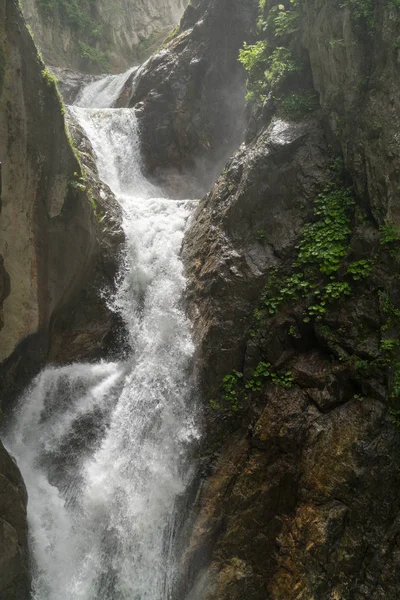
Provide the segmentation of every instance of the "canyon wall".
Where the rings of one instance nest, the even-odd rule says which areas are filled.
[[[394,600],[398,596],[400,546],[397,490],[400,483],[400,438],[397,423],[400,405],[399,344],[400,289],[398,283],[400,242],[399,197],[399,3],[388,0],[380,4],[310,0],[299,3],[265,2],[259,39],[268,41],[266,59],[257,76],[280,84],[260,92],[261,101],[249,98],[246,141],[227,164],[210,193],[201,202],[185,239],[184,254],[189,280],[187,295],[198,347],[196,370],[204,398],[205,433],[197,514],[179,597],[226,600],[246,598],[280,600],[322,598]],[[174,149],[185,148],[184,165],[188,165],[194,155],[187,140],[200,111],[189,112],[187,128],[158,129],[158,124],[171,119],[170,107],[186,96],[157,83],[158,73],[173,61],[175,79],[186,82],[185,64],[202,64],[203,27],[223,31],[229,14],[218,13],[212,0],[187,11],[188,30],[181,28],[165,51],[152,58],[132,97],[141,103],[144,153],[152,172],[180,163]],[[159,107],[155,126],[145,120],[150,105]],[[210,123],[220,107],[209,104],[207,118]],[[202,86],[203,104],[215,91]],[[210,64],[218,66],[222,56],[215,52]],[[166,133],[157,147],[151,140]],[[144,81],[150,85],[144,94],[139,90]]]
[[[178,28],[122,93],[118,105],[135,107],[139,119],[144,165],[148,175],[178,197],[194,196],[218,179],[200,204],[186,234],[183,253],[188,279],[187,300],[197,344],[196,371],[204,402],[204,432],[191,537],[177,597],[195,600],[291,599],[397,600],[399,584],[400,386],[400,291],[399,42],[399,0],[369,1],[312,0],[262,3],[261,26],[257,28],[258,1],[192,0]],[[100,356],[111,347],[116,325],[97,293],[112,282],[121,245],[120,217],[108,190],[98,184],[91,149],[73,121],[70,128],[87,166],[85,176],[64,129],[63,108],[14,0],[0,0],[0,159],[2,163],[0,230],[1,372],[4,407],[43,364]],[[0,521],[3,539],[1,593],[7,600],[28,598],[29,574],[26,540],[26,492],[16,467],[2,447],[0,451]],[[258,39],[261,63],[248,64],[249,94],[245,137],[245,74],[237,59],[243,43]],[[81,57],[67,47],[79,40],[65,28],[65,52],[51,62],[82,68]],[[50,54],[53,36],[64,25],[55,18],[50,33],[40,32],[42,17],[33,17],[39,42]]]
[[[23,5],[24,14],[47,63],[57,67],[64,67],[90,73],[121,72],[140,62],[159,46],[178,22],[187,3],[186,0],[96,0],[95,2],[87,0],[75,0],[71,2],[62,0],[24,0]]]
[[[84,171],[65,124],[64,108],[53,79],[38,54],[30,33],[26,27],[18,3],[13,0],[0,0],[0,157],[1,167],[0,242],[0,378],[2,406],[6,414],[18,393],[47,361],[54,363],[96,357],[111,349],[110,336],[117,328],[116,317],[111,315],[101,294],[102,289],[112,289],[123,242],[120,211],[110,191],[99,183],[89,148],[76,131],[76,139],[87,167]],[[1,445],[0,452],[0,523],[1,531],[0,558],[0,596],[8,600],[22,600],[29,597],[29,575],[26,512],[26,491],[17,467]]]

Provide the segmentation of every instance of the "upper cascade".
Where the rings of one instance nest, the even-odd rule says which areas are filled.
[[[128,80],[134,80],[137,74],[140,70],[140,67],[134,67],[123,73],[116,75],[110,75],[104,78],[97,79],[82,89],[75,101],[73,105],[84,108],[109,108],[113,107],[120,97]]]

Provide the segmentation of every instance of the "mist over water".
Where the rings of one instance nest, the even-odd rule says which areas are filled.
[[[22,398],[14,423],[6,435],[5,444],[17,460],[28,489],[28,513],[34,569],[33,600],[170,600],[178,567],[175,535],[180,516],[176,510],[176,502],[184,494],[191,479],[191,449],[198,436],[196,409],[191,381],[192,342],[189,323],[180,305],[185,282],[179,254],[186,222],[195,202],[161,198],[159,192],[141,174],[136,118],[132,109],[90,108],[72,107],[72,111],[87,133],[96,154],[100,176],[113,190],[123,208],[127,247],[118,291],[109,303],[121,313],[127,325],[132,352],[124,361],[72,365],[45,369],[33,382]],[[117,86],[123,83],[121,76],[94,83],[101,89],[101,104],[111,106]]]

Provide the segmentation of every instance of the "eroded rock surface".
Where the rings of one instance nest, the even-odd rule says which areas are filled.
[[[120,324],[108,309],[102,292],[109,292],[113,285],[124,240],[121,230],[121,213],[110,190],[99,183],[91,149],[77,130],[75,137],[88,171],[85,175],[65,128],[64,110],[54,83],[38,55],[31,36],[26,27],[18,3],[13,0],[0,0],[0,160],[2,167],[0,234],[0,394],[3,408],[7,409],[28,382],[45,364],[94,358],[113,348],[111,339]],[[26,513],[26,492],[18,468],[1,445],[0,450],[0,594],[2,600],[26,600],[29,596],[29,574]]]
[[[295,121],[274,117],[271,102],[253,116],[247,143],[233,156],[213,188],[200,205],[185,240],[184,253],[189,278],[188,297],[198,343],[197,370],[204,396],[205,434],[197,518],[187,556],[182,588],[190,591],[188,598],[214,600],[311,600],[394,600],[398,597],[400,549],[399,534],[400,437],[398,429],[397,351],[387,354],[385,348],[397,343],[399,334],[397,316],[400,303],[396,241],[388,242],[379,227],[398,225],[400,171],[398,162],[399,148],[398,11],[390,1],[375,5],[369,31],[351,11],[352,3],[301,2],[302,20],[299,53],[306,58],[321,100],[312,117]],[[297,294],[268,311],[262,303],[281,292],[297,268],[298,246],[307,225],[317,220],[314,201],[332,179],[332,163],[342,153],[347,187],[351,186],[354,202],[346,254],[339,274],[342,282],[349,282],[351,292],[339,301],[328,301],[316,319],[310,309],[310,296]],[[273,384],[269,375],[254,382],[256,369],[261,364],[292,381]],[[364,260],[370,269],[364,277],[349,278],[347,268]],[[221,386],[224,375],[234,374],[234,396]],[[269,297],[268,285],[276,290]]]
[[[138,64],[159,46],[180,19],[188,0],[97,0],[93,1],[81,0],[75,3],[61,1],[44,3],[39,0],[24,0],[23,5],[24,15],[34,34],[36,42],[41,49],[46,62],[57,67],[68,68],[90,73],[121,72],[129,68],[134,64]]]
[[[29,570],[30,564],[27,546],[27,522],[26,515],[27,493],[18,468],[0,442],[0,597],[5,600],[24,600],[29,598],[30,586],[30,574]]]
[[[118,263],[118,249],[122,239],[121,231],[116,235],[118,215],[115,202],[107,201],[112,196],[100,194],[99,184],[94,183],[95,171],[91,181],[83,186],[81,167],[66,133],[62,106],[55,87],[38,56],[31,37],[25,26],[19,9],[13,0],[2,3],[4,74],[1,90],[0,111],[0,156],[2,164],[2,197],[0,253],[3,257],[3,325],[0,335],[2,398],[8,401],[49,358],[67,361],[73,358],[97,356],[110,325],[109,312],[100,296],[102,288],[112,285]],[[94,328],[91,344],[72,343],[73,338],[81,339],[82,330],[89,326],[90,318]],[[66,313],[73,315],[80,324],[76,330],[74,323],[62,326]],[[82,302],[81,294],[90,295],[91,301]],[[96,307],[104,317],[95,318]],[[54,351],[56,346],[63,349],[59,352]],[[61,340],[64,331],[67,337]]]
[[[198,197],[199,191],[209,189],[229,155],[242,142],[244,126],[244,73],[237,59],[239,50],[245,39],[250,39],[253,35],[258,4],[256,0],[245,2],[238,0],[197,0],[191,2],[184,14],[178,31],[159,53],[155,54],[145,65],[136,81],[130,99],[126,97],[128,90],[123,91],[122,105],[135,106],[139,121],[144,165],[149,176],[153,177],[175,197]]]

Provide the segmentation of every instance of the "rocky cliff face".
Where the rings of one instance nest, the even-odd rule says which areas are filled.
[[[243,139],[244,121],[244,98],[245,76],[237,60],[239,50],[245,40],[253,37],[258,6],[257,0],[247,2],[227,0],[218,1],[196,0],[191,2],[184,14],[179,28],[162,50],[151,58],[144,66],[132,89],[126,88],[120,99],[120,105],[135,106],[140,124],[143,161],[148,175],[153,178],[175,197],[199,196],[199,189],[208,190],[229,155]]]
[[[2,329],[0,333],[3,383],[22,379],[22,369],[29,370],[27,365],[31,364],[34,371],[54,353],[54,342],[65,308],[78,301],[77,295],[95,275],[96,269],[103,273],[115,272],[118,256],[112,257],[113,268],[103,268],[106,247],[113,244],[117,254],[119,240],[114,235],[119,217],[112,203],[105,207],[96,185],[83,174],[80,164],[66,132],[62,105],[53,81],[38,56],[30,34],[24,26],[20,12],[11,0],[3,5],[3,78],[1,91],[0,122],[1,133],[0,154],[2,165],[2,206],[0,224],[2,234],[0,250],[3,260]],[[31,359],[20,364],[20,352],[27,352]],[[70,359],[74,355],[69,344],[63,348]],[[108,331],[106,324],[103,333],[97,336],[99,344]],[[80,335],[72,326],[68,335]]]
[[[1,543],[0,550],[0,587],[1,597],[7,600],[29,599],[30,585],[29,560],[27,538],[27,522],[26,515],[27,493],[19,470],[0,442],[0,539]]]
[[[24,15],[46,60],[52,66],[65,67],[91,73],[120,72],[141,61],[159,46],[171,30],[178,22],[187,3],[187,0],[98,0],[94,2],[87,0],[75,0],[71,2],[55,0],[23,0]]]
[[[118,263],[118,255],[123,239],[120,228],[120,215],[109,189],[101,189],[91,159],[91,152],[78,132],[76,139],[87,167],[84,173],[65,127],[64,110],[53,80],[39,57],[18,5],[14,0],[1,0],[0,5],[0,160],[2,164],[0,228],[0,366],[1,398],[4,409],[34,374],[48,361],[57,362],[99,356],[109,344],[110,332],[116,324],[100,296],[101,288],[112,286]],[[6,600],[22,600],[28,597],[29,587],[26,536],[26,493],[18,470],[1,445],[0,454],[0,517],[2,541],[0,545],[0,596]]]
[[[271,89],[257,89],[266,99],[253,109],[246,142],[229,162],[209,195],[202,201],[186,238],[184,251],[189,277],[188,297],[198,342],[198,377],[204,393],[206,432],[198,515],[187,557],[187,572],[183,586],[190,598],[225,599],[396,599],[399,585],[399,514],[396,490],[400,484],[399,381],[400,292],[397,275],[400,246],[399,212],[399,113],[398,29],[400,10],[397,2],[345,3],[307,0],[298,7],[266,1],[263,19],[269,44],[262,70]],[[277,66],[286,76],[276,77]]]

